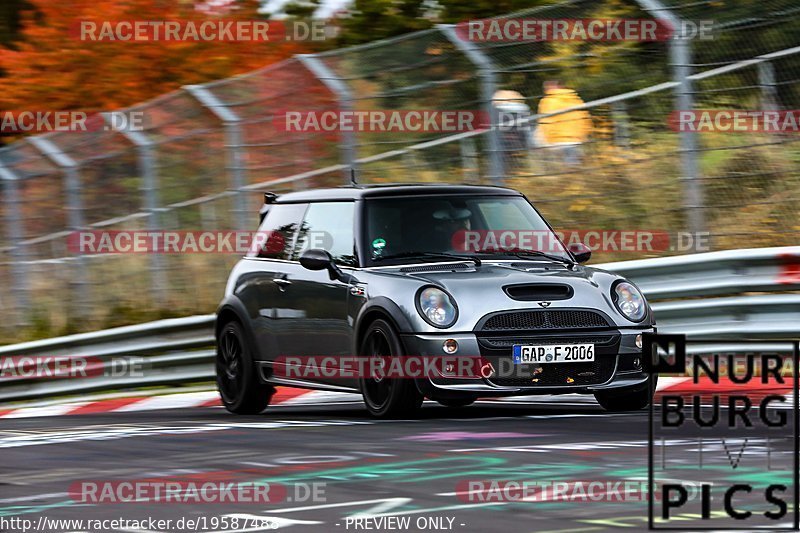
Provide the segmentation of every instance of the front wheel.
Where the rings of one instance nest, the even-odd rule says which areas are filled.
[[[368,411],[374,416],[380,418],[400,418],[412,416],[421,406],[423,399],[414,382],[410,377],[391,378],[377,374],[360,378],[360,388]],[[360,355],[371,358],[378,358],[380,364],[369,365],[376,368],[388,367],[392,358],[401,357],[403,353],[402,345],[398,336],[390,324],[381,318],[370,324],[361,343]]]
[[[258,414],[265,410],[268,405],[275,390],[272,386],[260,382],[257,375],[253,357],[242,327],[238,322],[233,321],[225,324],[219,334],[216,358],[216,379],[218,388],[223,404],[229,412],[237,414]]]
[[[601,391],[594,394],[597,401],[606,411],[613,412],[617,412],[634,411],[643,409],[649,405],[654,395],[657,382],[657,376],[651,376],[646,385],[635,390]]]

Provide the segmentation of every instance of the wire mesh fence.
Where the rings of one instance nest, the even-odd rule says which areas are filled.
[[[707,232],[711,250],[796,244],[800,228],[798,132],[751,131],[727,132],[675,128],[676,113],[689,110],[800,110],[800,11],[791,0],[751,2],[574,0],[505,16],[543,20],[641,20],[711,22],[710,39],[673,37],[648,42],[567,40],[500,41],[464,39],[457,26],[444,26],[355,47],[293,58],[245,75],[186,88],[123,111],[144,116],[141,131],[97,127],[88,132],[57,133],[24,139],[0,150],[0,174],[3,186],[0,279],[1,329],[13,338],[117,325],[151,318],[212,311],[223,290],[227,271],[238,258],[236,254],[89,254],[76,252],[69,239],[78,230],[255,230],[262,191],[285,191],[347,184],[352,166],[363,183],[402,182],[500,183],[523,191],[559,230],[645,230],[669,233]],[[468,131],[305,129],[288,127],[291,113],[465,111],[483,118]],[[678,246],[648,252],[598,251],[600,261],[682,252]],[[553,133],[582,122],[580,140],[554,140]],[[547,100],[554,90],[568,103],[553,107]]]

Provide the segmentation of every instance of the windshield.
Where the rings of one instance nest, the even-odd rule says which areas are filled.
[[[445,197],[416,197],[368,199],[365,203],[365,246],[367,264],[372,266],[405,262],[446,260],[460,257],[490,258],[548,257],[554,260],[572,261],[563,245],[536,211],[523,197],[513,196],[463,196]]]

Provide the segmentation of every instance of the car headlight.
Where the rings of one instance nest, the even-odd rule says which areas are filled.
[[[417,298],[417,309],[421,316],[430,324],[435,327],[444,328],[451,326],[455,322],[458,313],[455,302],[448,293],[436,287],[428,286],[419,291]]]
[[[618,283],[614,286],[612,295],[615,305],[621,314],[633,322],[640,322],[645,318],[647,311],[647,304],[641,292],[634,286],[630,283],[622,281]]]

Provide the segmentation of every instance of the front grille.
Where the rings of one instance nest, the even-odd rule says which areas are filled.
[[[562,363],[535,365],[513,365],[514,376],[497,376],[487,379],[492,383],[499,386],[514,387],[546,387],[550,386],[567,387],[577,387],[602,384],[610,380],[614,372],[616,361],[616,357],[612,355],[596,355],[595,361],[583,363]]]
[[[580,310],[528,310],[502,313],[494,315],[488,318],[480,329],[481,331],[526,330],[580,329],[597,328],[606,328],[610,326],[604,317],[597,312]]]

